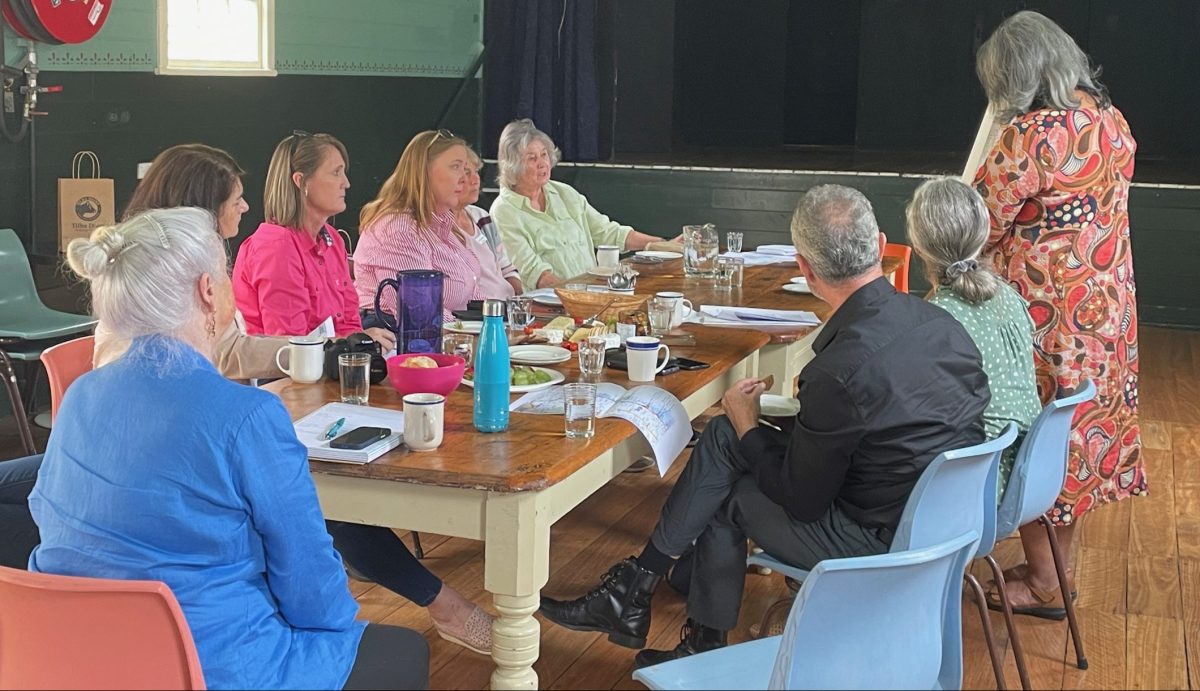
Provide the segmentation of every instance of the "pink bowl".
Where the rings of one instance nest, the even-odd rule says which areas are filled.
[[[391,356],[387,361],[388,378],[393,387],[402,395],[414,393],[434,393],[447,396],[461,383],[465,370],[465,360],[461,357],[453,355],[431,353],[427,354],[410,353]],[[405,360],[421,355],[431,358],[439,364],[438,368],[426,368],[406,367],[401,365]]]

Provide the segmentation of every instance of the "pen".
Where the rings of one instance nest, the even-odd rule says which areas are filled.
[[[325,439],[333,439],[341,428],[345,422],[345,417],[342,417],[332,424],[325,434]]]

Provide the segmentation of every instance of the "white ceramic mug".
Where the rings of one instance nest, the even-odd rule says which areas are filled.
[[[669,347],[661,343],[659,338],[648,336],[636,336],[626,339],[628,377],[630,381],[641,382],[652,382],[656,375],[664,369],[670,358]],[[661,363],[657,362],[659,351],[664,351],[664,356]]]
[[[314,383],[320,380],[324,373],[324,362],[325,358],[323,337],[304,336],[289,338],[289,345],[281,348],[276,355],[276,363],[280,369],[294,381],[300,383]],[[281,357],[286,351],[288,355],[288,367],[284,366]]]
[[[445,397],[439,394],[425,393],[415,393],[402,397],[405,417],[404,426],[404,442],[412,451],[431,451],[440,446],[443,440]]]
[[[619,256],[620,248],[615,245],[601,245],[596,248],[597,263],[600,268],[616,268],[619,263]]]
[[[675,311],[675,315],[672,321],[671,328],[678,328],[683,322],[683,320],[692,314],[694,310],[693,304],[679,292],[665,291],[656,293],[655,297],[673,301]]]

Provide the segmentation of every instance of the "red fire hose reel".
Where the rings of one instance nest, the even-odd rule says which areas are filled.
[[[52,45],[81,43],[94,37],[103,25],[109,14],[113,0],[0,0],[0,12],[16,33],[29,40]]]

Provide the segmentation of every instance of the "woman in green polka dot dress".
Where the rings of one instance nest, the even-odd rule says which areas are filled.
[[[984,371],[988,375],[991,400],[983,416],[987,438],[995,438],[1012,421],[1021,430],[1018,439],[1001,458],[998,504],[1003,495],[1019,443],[1041,410],[1035,379],[1033,352],[1033,323],[1024,299],[977,259],[989,231],[988,213],[982,198],[969,186],[954,178],[941,178],[928,181],[919,187],[907,209],[907,230],[910,242],[924,263],[927,277],[933,287],[927,299],[951,313],[971,336],[982,356]]]

